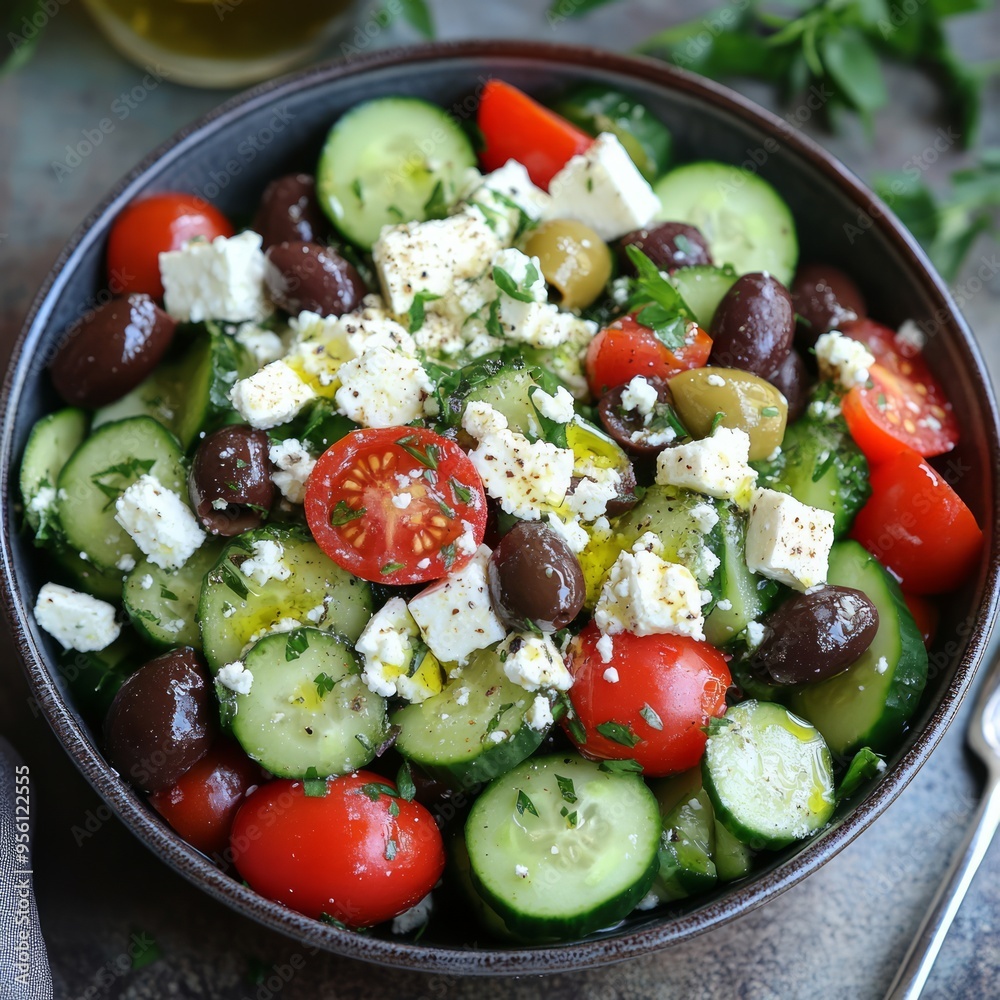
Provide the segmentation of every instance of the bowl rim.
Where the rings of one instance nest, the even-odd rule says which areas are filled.
[[[261,897],[222,870],[152,816],[144,802],[105,761],[64,699],[25,621],[31,612],[16,586],[11,503],[0,530],[4,610],[37,704],[74,764],[116,815],[151,851],[194,884],[242,914],[301,943],[352,958],[411,971],[467,975],[510,975],[580,970],[647,954],[720,926],[760,906],[805,878],[854,840],[900,794],[941,739],[967,693],[988,644],[1000,597],[1000,563],[997,532],[991,530],[990,562],[980,582],[979,613],[951,683],[913,743],[869,794],[841,821],[776,868],[731,889],[725,896],[684,915],[671,915],[623,933],[565,944],[537,947],[484,947],[428,946],[358,934],[307,918]],[[13,419],[30,367],[23,346],[46,322],[74,266],[95,240],[104,237],[93,228],[129,202],[152,168],[184,155],[217,127],[294,92],[379,69],[456,59],[500,57],[534,64],[594,66],[680,92],[753,124],[763,137],[780,141],[871,217],[911,270],[916,272],[974,364],[969,374],[980,402],[991,463],[994,526],[1000,511],[1000,429],[995,398],[981,353],[961,313],[923,251],[886,206],[841,162],[784,120],[727,87],[659,61],[586,46],[511,39],[472,39],[381,50],[324,63],[258,85],[225,101],[163,142],[120,179],[73,233],[37,292],[13,347],[0,398],[4,418],[0,446],[0,488],[4,497],[12,497]]]

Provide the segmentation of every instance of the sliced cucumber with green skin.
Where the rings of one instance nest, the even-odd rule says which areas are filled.
[[[507,772],[531,755],[542,743],[546,733],[530,727],[524,719],[536,696],[507,679],[498,653],[486,648],[474,654],[459,676],[448,681],[440,693],[418,704],[403,707],[392,714],[390,721],[400,729],[394,748],[430,776],[454,788],[469,789]],[[491,738],[492,733],[503,733],[503,739],[498,742]]]
[[[205,577],[217,562],[224,544],[222,539],[210,538],[179,569],[170,572],[145,560],[140,561],[127,577],[122,590],[122,598],[125,609],[137,631],[151,644],[161,647],[189,646],[201,649],[201,635],[197,620],[197,611]]]
[[[748,875],[753,866],[753,850],[734,837],[724,825],[715,819],[715,843],[713,857],[719,881],[726,882],[733,881]]]
[[[288,778],[321,777],[349,773],[369,763],[387,735],[385,699],[371,692],[361,679],[361,667],[351,646],[342,638],[315,628],[303,628],[284,633],[267,635],[255,644],[242,661],[253,678],[248,694],[238,694],[217,684],[232,731],[246,753],[275,775]]]
[[[705,633],[708,641],[717,646],[724,646],[744,630],[749,622],[757,619],[775,604],[780,588],[775,582],[751,573],[747,566],[745,550],[746,516],[733,505],[719,502],[716,506],[719,516],[720,557],[721,561],[718,572],[719,600],[705,620]]]
[[[738,278],[736,271],[730,266],[720,267],[705,265],[696,265],[678,269],[668,277],[670,281],[678,291],[692,312],[699,326],[705,330],[709,330],[717,308],[725,294]]]
[[[779,704],[750,700],[729,708],[721,723],[714,724],[707,743],[701,772],[718,820],[741,842],[753,848],[778,849],[813,834],[829,821],[835,806],[833,766],[830,750],[817,729]]]
[[[227,544],[217,562],[204,579],[198,612],[205,658],[212,670],[239,659],[245,646],[256,636],[265,634],[280,620],[292,620],[304,625],[315,624],[322,629],[339,633],[352,642],[356,641],[372,614],[372,595],[370,585],[337,565],[322,552],[305,530],[268,525],[236,537]],[[253,553],[254,542],[277,542],[282,548],[281,560],[291,573],[286,580],[272,579],[262,585],[242,573],[240,567]]]
[[[787,205],[770,184],[757,175],[733,165],[710,161],[700,161],[676,168],[665,175],[653,187],[661,203],[660,220],[684,222],[696,226],[706,238],[714,261],[720,266],[730,264],[739,275],[752,272],[768,272],[787,286],[792,281],[798,257],[798,245],[794,220]]]
[[[715,846],[715,818],[710,799],[703,787],[700,769],[696,768],[657,783],[655,791],[663,820],[663,832],[659,852],[659,871],[654,890],[661,901],[678,899],[712,889],[718,879],[713,858]]]
[[[529,941],[576,939],[623,919],[648,892],[657,872],[661,825],[657,801],[639,775],[604,771],[598,764],[567,752],[530,759],[492,783],[476,800],[464,826],[474,886],[517,938]]]
[[[58,531],[58,525],[52,521],[56,511],[54,502],[33,510],[32,503],[44,488],[52,491],[52,501],[59,474],[72,454],[86,437],[88,426],[88,415],[78,408],[66,408],[44,416],[34,424],[28,438],[20,469],[19,483],[26,521],[42,542]]]
[[[407,97],[383,97],[360,104],[339,119],[327,137],[317,168],[317,192],[322,208],[345,237],[364,248],[371,248],[383,226],[440,217],[455,200],[468,168],[476,166],[476,155],[465,132],[443,109],[420,99]]]
[[[188,491],[182,451],[176,438],[160,423],[148,416],[137,416],[107,424],[93,431],[64,466],[58,481],[57,512],[65,539],[70,549],[85,553],[99,570],[112,571],[125,556],[137,560],[143,556],[126,531],[115,520],[117,497],[145,473],[152,475],[166,488],[177,493],[186,501]]]
[[[464,900],[475,915],[481,925],[491,936],[502,939],[511,939],[511,935],[502,919],[497,913],[482,897],[476,889],[472,880],[471,867],[463,829],[456,829],[449,840],[447,853],[450,871]]]
[[[877,607],[879,618],[878,631],[871,645],[858,661],[838,676],[791,692],[789,705],[819,729],[836,755],[844,756],[866,744],[879,753],[890,752],[895,746],[905,724],[916,710],[927,679],[928,656],[919,630],[906,606],[899,586],[873,556],[855,541],[841,541],[831,550],[827,582],[831,585],[855,588],[862,591]]]
[[[89,561],[82,558],[79,553],[67,547],[64,541],[55,541],[49,546],[53,559],[71,578],[75,588],[103,600],[115,603],[121,601],[123,581],[126,574],[115,568],[108,570],[102,570]]]

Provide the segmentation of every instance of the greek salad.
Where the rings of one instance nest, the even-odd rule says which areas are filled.
[[[482,934],[529,943],[572,940],[751,874],[758,859],[823,830],[839,802],[883,770],[920,702],[936,620],[934,596],[958,587],[977,569],[982,537],[973,515],[931,461],[958,441],[954,410],[924,358],[917,324],[891,329],[869,317],[859,285],[830,263],[800,263],[794,218],[778,192],[759,176],[721,162],[674,163],[671,132],[629,94],[583,85],[547,107],[499,79],[485,84],[474,123],[413,97],[376,97],[335,121],[314,171],[274,178],[238,226],[196,195],[165,191],[131,203],[115,221],[106,250],[109,280],[119,293],[71,325],[49,367],[63,406],[34,425],[20,467],[24,525],[48,556],[52,579],[37,591],[35,622],[64,649],[60,668],[83,714],[102,723],[107,758],[181,836],[271,900],[346,928],[421,934],[432,912],[475,913]]]

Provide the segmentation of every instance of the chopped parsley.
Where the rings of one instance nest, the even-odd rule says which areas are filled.
[[[336,685],[336,681],[325,672],[320,672],[314,679],[318,695],[321,699],[327,693],[333,690],[334,686]]]
[[[595,729],[601,735],[612,741],[629,748],[634,747],[641,739],[634,734],[629,726],[612,721],[608,721],[597,725]]]
[[[519,815],[523,816],[526,811],[538,818],[538,813],[533,803],[526,793],[522,790],[518,788],[518,792],[515,807]]]
[[[342,526],[357,519],[364,517],[367,512],[366,507],[352,508],[345,500],[341,499],[330,514],[330,524],[335,527]]]

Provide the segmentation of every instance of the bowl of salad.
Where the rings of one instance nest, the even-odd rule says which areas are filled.
[[[937,743],[971,683],[996,611],[997,416],[981,357],[947,291],[911,238],[854,176],[794,130],[726,89],[657,63],[567,46],[473,42],[370,55],[270,83],[233,100],[171,141],[125,178],[73,238],[32,308],[6,379],[2,449],[6,605],[38,702],[81,771],[120,817],[158,856],[231,907],[301,940],[358,958],[417,969],[486,974],[579,968],[656,950],[756,907],[826,862],[889,805]]]

